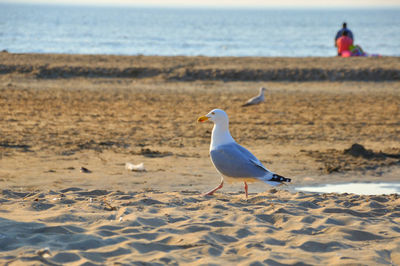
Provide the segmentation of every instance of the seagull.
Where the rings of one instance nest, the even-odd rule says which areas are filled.
[[[212,121],[214,125],[211,136],[210,151],[211,160],[217,170],[221,175],[221,183],[217,187],[206,193],[203,195],[211,195],[215,192],[223,187],[224,177],[229,180],[238,181],[243,181],[246,197],[247,200],[248,196],[248,187],[247,182],[262,181],[273,186],[279,185],[287,182],[291,182],[291,178],[286,178],[270,171],[248,150],[235,142],[229,131],[229,119],[227,114],[222,109],[214,109],[204,116],[198,117],[198,122]]]
[[[263,102],[264,102],[264,92],[267,90],[263,87],[261,87],[260,90],[259,94],[256,96],[248,100],[246,103],[242,105],[242,107],[246,107],[247,106],[259,104]]]

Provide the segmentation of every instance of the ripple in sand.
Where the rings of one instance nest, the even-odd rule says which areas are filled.
[[[301,191],[311,192],[328,193],[352,193],[362,195],[369,195],[392,194],[396,194],[394,193],[400,194],[400,183],[347,183],[343,184],[329,184],[318,186],[308,186],[298,187],[294,189]]]

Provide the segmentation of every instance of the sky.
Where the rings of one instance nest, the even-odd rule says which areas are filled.
[[[335,8],[340,7],[388,7],[393,6],[400,7],[400,0],[0,0],[0,3],[39,3],[63,4],[80,5],[98,5],[121,6],[145,6],[196,7],[237,7],[241,8],[264,7],[301,7],[305,8],[314,7],[331,7]]]

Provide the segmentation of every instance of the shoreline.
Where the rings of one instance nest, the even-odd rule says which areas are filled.
[[[301,58],[279,57],[208,57],[198,56],[194,57],[176,56],[130,56],[108,55],[78,55],[56,54],[14,54],[2,52],[0,56],[0,74],[21,74],[43,79],[66,78],[77,78],[81,77],[90,78],[157,78],[168,81],[205,81],[209,80],[226,82],[241,81],[285,81],[294,82],[317,81],[400,81],[400,57],[339,58],[335,57],[307,57]]]

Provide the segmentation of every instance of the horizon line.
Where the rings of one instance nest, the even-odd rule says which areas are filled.
[[[42,1],[24,1],[0,0],[0,4],[23,5],[44,5],[55,6],[88,7],[125,7],[148,8],[174,8],[181,9],[190,8],[213,9],[260,9],[258,8],[267,9],[355,9],[353,8],[362,9],[367,9],[374,8],[387,9],[391,8],[400,9],[400,2],[398,5],[388,4],[374,4],[361,6],[355,5],[350,5],[346,6],[331,4],[333,5],[240,5],[240,4],[225,6],[227,5],[215,5],[187,4],[182,5],[176,4],[165,4],[167,5],[159,4],[147,4],[125,3],[117,2],[111,3],[99,2],[95,3],[89,2],[64,2]]]

